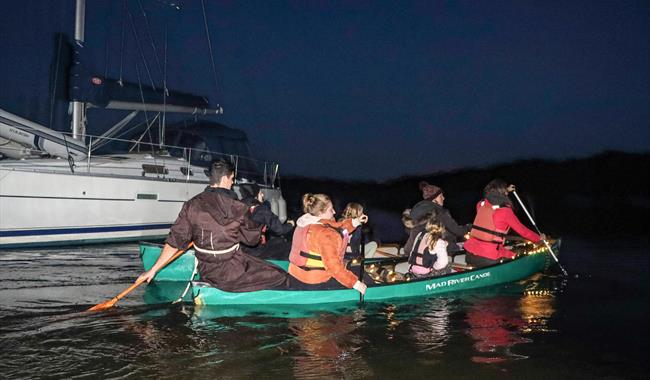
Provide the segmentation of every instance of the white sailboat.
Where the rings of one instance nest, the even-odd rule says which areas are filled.
[[[134,111],[99,138],[92,138],[85,134],[85,109],[93,105],[76,101],[72,103],[73,115],[73,132],[71,136],[50,129],[0,109],[0,154],[8,158],[0,160],[0,249],[14,247],[80,244],[163,238],[167,234],[184,201],[201,192],[209,182],[202,166],[194,164],[222,156],[232,160],[237,169],[236,177],[238,182],[255,182],[259,184],[273,210],[282,220],[286,219],[286,205],[279,187],[278,164],[253,160],[249,157],[235,155],[230,152],[220,153],[209,152],[202,142],[191,146],[163,146],[160,142],[145,144],[137,140],[129,154],[94,155],[95,148],[107,141],[108,136],[126,125],[138,111],[158,111],[197,114],[218,114],[222,110],[170,104],[159,105],[143,103],[112,102],[102,107]],[[79,44],[83,42],[85,0],[76,0],[75,38]],[[237,143],[249,150],[244,132],[236,131]],[[232,136],[234,130],[224,127]]]

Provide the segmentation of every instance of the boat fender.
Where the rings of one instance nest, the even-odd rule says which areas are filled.
[[[278,208],[278,213],[276,214],[281,222],[284,223],[287,219],[287,209],[286,202],[281,193],[279,196],[277,200]]]
[[[269,202],[271,209],[271,210],[277,217],[278,213],[278,202],[276,197],[272,197],[267,199],[265,199]]]

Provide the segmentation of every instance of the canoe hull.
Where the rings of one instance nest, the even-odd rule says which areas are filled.
[[[364,297],[365,302],[378,302],[397,298],[418,297],[434,295],[485,287],[521,280],[546,269],[550,265],[549,256],[546,252],[540,252],[522,257],[507,263],[481,269],[456,273],[444,276],[394,284],[385,284],[369,287]],[[331,290],[296,291],[265,290],[261,291],[240,293],[226,292],[215,288],[205,283],[194,282],[192,291],[195,304],[200,305],[251,305],[255,304],[276,305],[311,305],[359,301],[359,293],[354,289]]]
[[[365,302],[379,302],[392,299],[436,295],[492,286],[520,280],[547,269],[553,262],[547,250],[542,249],[520,257],[512,261],[490,267],[470,271],[453,273],[445,276],[392,284],[379,284],[369,287],[364,297]],[[359,293],[352,289],[297,291],[269,290],[239,293],[226,292],[201,282],[198,273],[192,278],[195,263],[194,252],[190,250],[166,267],[159,271],[155,278],[155,282],[179,282],[185,283],[192,281],[192,298],[197,305],[311,305],[353,302],[359,302]],[[161,248],[159,245],[141,244],[140,254],[145,270],[149,269],[159,256]],[[285,261],[272,261],[286,270],[289,263]],[[559,252],[559,241],[557,241],[553,249]]]

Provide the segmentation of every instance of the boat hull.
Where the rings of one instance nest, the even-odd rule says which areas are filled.
[[[73,172],[66,160],[48,159],[24,160],[3,160],[0,164],[0,249],[23,247],[82,244],[131,241],[156,240],[164,238],[178,215],[184,202],[201,192],[209,184],[202,167],[191,166],[184,160],[168,156],[154,156],[146,154],[131,154],[99,157],[77,163]],[[283,198],[279,189],[264,188],[265,195],[277,202]],[[159,173],[144,168],[161,168]]]
[[[152,240],[164,237],[181,209],[183,202],[202,191],[207,183],[176,182],[171,180],[132,175],[103,175],[97,167],[92,168],[99,173],[89,175],[78,166],[73,174],[65,161],[58,160],[59,164],[30,170],[20,165],[10,166],[4,163],[0,167],[1,188],[0,193],[0,248],[55,245],[98,243],[122,241]],[[130,163],[141,173],[143,165],[139,161]]]

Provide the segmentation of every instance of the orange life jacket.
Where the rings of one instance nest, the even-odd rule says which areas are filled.
[[[472,229],[470,231],[470,236],[482,241],[497,243],[503,243],[506,235],[509,229],[503,230],[497,229],[493,219],[495,211],[500,206],[494,206],[484,199],[480,204],[474,221],[472,225]]]
[[[325,270],[321,254],[318,252],[311,250],[308,246],[307,241],[310,225],[303,227],[295,227],[289,259],[291,263],[304,270]],[[343,240],[339,254],[343,257],[346,248],[349,242],[350,236],[346,229],[340,229],[324,224],[324,225],[334,229],[341,235]]]

